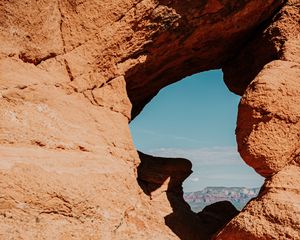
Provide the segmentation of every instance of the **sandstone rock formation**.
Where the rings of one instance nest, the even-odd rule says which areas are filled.
[[[192,167],[191,162],[186,159],[176,158],[166,158],[150,156],[139,152],[141,163],[138,168],[138,180],[141,187],[146,194],[150,196],[153,207],[158,211],[164,215],[166,225],[182,240],[198,239],[199,240],[211,239],[211,237],[234,217],[240,212],[228,201],[223,201],[206,206],[202,211],[197,214],[193,212],[188,204],[184,201],[183,196],[182,182],[192,173],[191,168]],[[163,202],[169,202],[170,205],[160,204]]]
[[[300,239],[299,230],[300,225],[299,196],[299,183],[299,166],[289,166],[267,180],[258,198],[250,202],[243,211],[226,226],[219,234],[216,239],[231,239],[233,240],[244,239]]]
[[[300,186],[299,182],[300,176],[299,160],[300,140],[300,29],[299,21],[300,17],[300,1],[289,1],[275,17],[270,25],[253,39],[236,58],[231,61],[225,69],[225,79],[230,83],[231,89],[236,90],[235,83],[240,87],[239,91],[246,89],[240,102],[236,134],[239,151],[245,162],[251,166],[260,174],[267,177],[264,185],[257,199],[253,201],[232,221],[226,226],[216,239],[250,239],[300,239]],[[241,72],[245,73],[241,82],[240,79]],[[231,67],[237,64],[242,67]],[[253,77],[256,78],[249,84]],[[249,69],[248,73],[245,69]]]
[[[227,201],[220,201],[205,207],[202,211],[197,214],[206,224],[206,228],[209,228],[210,235],[211,234],[215,233],[226,224],[240,212],[233,206],[231,202]]]
[[[188,212],[180,197],[180,192],[173,191],[169,196],[163,191],[153,198],[144,193],[136,179],[140,159],[131,139],[128,123],[161,88],[186,76],[201,71],[223,67],[226,84],[234,91],[242,95],[247,88],[240,106],[237,134],[239,150],[246,162],[267,178],[264,190],[258,199],[250,203],[243,212],[224,228],[217,239],[249,238],[270,239],[274,237],[299,239],[299,204],[299,186],[296,181],[299,177],[299,68],[299,1],[290,0],[282,7],[285,1],[281,0],[224,0],[191,1],[169,0],[147,0],[103,1],[56,0],[52,1],[16,0],[12,1],[2,0],[0,4],[0,204],[0,239],[184,239],[180,232],[187,226],[177,222],[176,230],[168,227],[176,217]],[[205,232],[189,238],[208,237]],[[196,219],[187,214],[186,221]],[[243,219],[251,221],[250,227]]]

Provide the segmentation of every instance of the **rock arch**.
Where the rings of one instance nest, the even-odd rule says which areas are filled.
[[[157,212],[153,203],[141,190],[136,182],[136,173],[140,160],[131,140],[128,123],[161,88],[190,74],[214,68],[223,68],[226,83],[231,90],[243,96],[239,109],[237,137],[240,153],[246,162],[267,178],[259,197],[253,201],[219,233],[216,239],[299,239],[299,120],[299,1],[267,0],[221,1],[217,0],[197,1],[138,0],[90,1],[65,0],[59,1],[17,1],[0,2],[0,92],[0,190],[0,236],[13,238],[30,239],[179,239],[166,225],[162,215],[172,210],[166,201],[163,207],[165,212]]]

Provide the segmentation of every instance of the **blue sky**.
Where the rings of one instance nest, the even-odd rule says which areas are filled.
[[[230,92],[227,88],[222,79],[222,70],[214,70],[193,75],[166,87],[146,106],[142,112],[130,125],[132,135],[137,149],[149,154],[158,156],[175,157],[183,157],[189,159],[193,164],[193,174],[185,181],[183,186],[185,191],[195,191],[200,190],[207,186],[234,186],[257,187],[262,185],[263,179],[242,161],[236,149],[235,130],[237,112],[237,108],[240,97]]]

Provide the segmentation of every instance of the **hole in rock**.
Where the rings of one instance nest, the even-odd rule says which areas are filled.
[[[245,164],[238,154],[235,137],[235,132],[238,104],[240,97],[230,92],[224,83],[221,70],[214,70],[193,75],[162,89],[159,93],[130,124],[131,131],[136,148],[140,151],[141,164],[138,169],[139,175],[139,182],[145,193],[153,197],[163,183],[167,181],[168,187],[164,190],[167,194],[174,213],[170,218],[166,217],[166,224],[182,239],[194,239],[180,230],[180,226],[176,222],[182,214],[189,215],[196,213],[201,214],[206,212],[205,207],[210,211],[224,211],[224,205],[229,204],[226,208],[230,213],[232,205],[227,202],[231,202],[238,210],[242,209],[249,200],[257,195],[263,180],[254,170]],[[185,202],[178,204],[178,200],[174,200],[176,194],[182,195],[181,186],[183,186],[184,198],[193,210],[187,214],[182,212],[184,208],[189,209]],[[213,228],[209,234],[219,229],[220,225]],[[191,175],[189,169],[191,163],[193,172]],[[166,158],[154,158],[150,156],[164,157]],[[208,217],[203,221],[210,221]],[[205,224],[199,227],[206,228]],[[189,160],[175,159],[182,158]],[[186,179],[182,185],[182,181]],[[216,203],[222,201],[220,204]]]

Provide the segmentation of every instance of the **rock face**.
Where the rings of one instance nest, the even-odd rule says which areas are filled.
[[[207,227],[212,234],[216,232],[226,224],[240,212],[228,201],[220,201],[215,203],[214,203],[205,207],[202,211],[197,214],[201,220],[205,222]]]
[[[166,158],[150,156],[139,152],[141,163],[138,168],[138,180],[141,187],[145,193],[151,198],[152,206],[154,208],[164,216],[165,224],[181,239],[186,240],[195,239],[200,240],[211,239],[213,235],[238,214],[239,211],[228,201],[218,202],[204,208],[202,212],[194,213],[183,197],[182,182],[192,173],[191,168],[191,162],[186,159],[176,158]],[[163,202],[168,202],[170,205],[160,204]]]
[[[236,58],[231,61],[225,69],[225,77],[232,80],[229,86],[233,86],[235,82],[239,82],[238,86],[243,86],[239,91],[246,89],[240,102],[236,132],[239,151],[245,162],[251,166],[260,174],[266,177],[265,183],[257,199],[250,202],[243,211],[220,232],[216,239],[228,239],[232,240],[243,239],[300,239],[300,204],[300,189],[299,185],[300,171],[299,165],[300,133],[300,51],[300,38],[299,13],[300,5],[299,1],[288,1],[287,5],[283,7],[273,20],[272,24],[254,38]],[[242,69],[249,69],[249,72],[244,71],[243,80],[239,81]],[[227,67],[238,62],[243,67]],[[272,51],[262,48],[260,42],[262,46],[269,45]],[[251,52],[249,59],[244,56]],[[254,80],[247,86],[254,76]],[[264,50],[268,52],[263,54]]]
[[[245,239],[300,239],[299,230],[300,225],[299,198],[299,172],[300,170],[298,166],[289,166],[272,177],[273,178],[268,179],[262,189],[258,198],[250,202],[239,215],[230,222],[219,234],[216,239],[233,239],[231,240]]]
[[[235,0],[179,1],[152,0],[100,1],[94,0],[82,1],[72,0],[50,1],[17,0],[13,1],[2,0],[0,4],[0,199],[0,239],[183,239],[188,236],[188,240],[209,238],[214,232],[202,227],[195,232],[191,226],[200,226],[202,220],[190,213],[187,205],[181,199],[180,183],[189,171],[187,164],[182,171],[182,165],[175,160],[174,167],[166,167],[163,179],[170,174],[177,181],[171,193],[168,182],[158,183],[167,189],[148,196],[138,184],[137,173],[141,159],[132,143],[128,123],[161,88],[188,75],[201,71],[223,67],[225,80],[231,90],[243,95],[239,109],[237,136],[239,150],[245,161],[259,173],[267,177],[265,186],[259,197],[221,231],[218,239],[254,239],[270,239],[278,237],[282,239],[299,239],[299,185],[296,181],[299,177],[299,2],[276,0]],[[191,235],[184,235],[187,225]],[[143,176],[148,179],[149,175],[146,171]],[[186,221],[178,221],[182,215]]]

